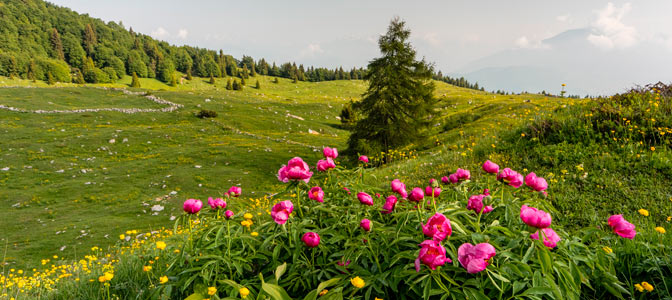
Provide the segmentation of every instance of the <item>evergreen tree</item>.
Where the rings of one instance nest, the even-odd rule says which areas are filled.
[[[297,83],[298,78],[297,77],[296,75],[293,75],[292,79],[292,83]]]
[[[176,76],[173,75],[171,80],[170,82],[170,86],[175,87],[177,86],[177,83]]]
[[[51,33],[50,40],[52,47],[53,51],[53,55],[56,59],[65,60],[65,57],[63,49],[63,45],[59,34],[56,28],[52,28]]]
[[[97,43],[97,39],[96,34],[91,24],[92,23],[88,23],[85,28],[84,35],[84,43],[86,52],[90,55],[94,52],[94,47]]]
[[[55,80],[52,74],[50,73],[52,72],[48,72],[47,75],[47,82],[50,86],[51,85],[55,84]]]
[[[259,80],[256,80],[255,88],[257,89],[261,89],[261,86]]]
[[[363,117],[355,124],[348,142],[348,150],[351,154],[362,153],[371,153],[375,151],[386,151],[410,144],[423,141],[429,128],[435,123],[434,115],[436,100],[433,96],[434,86],[432,82],[433,68],[423,60],[419,61],[415,60],[416,52],[408,41],[410,30],[405,27],[405,22],[396,17],[392,20],[385,35],[381,36],[378,43],[382,56],[371,61],[368,66],[369,71],[363,78],[369,82],[369,86],[361,101],[355,104],[355,110]]]
[[[36,82],[37,78],[37,66],[34,60],[31,60],[29,64],[28,69],[26,74],[28,79],[34,81],[32,82]]]
[[[275,77],[273,81],[274,84],[278,84],[279,82],[278,77]]]
[[[186,79],[190,81],[192,80],[191,69],[192,68],[188,68],[186,72]]]
[[[139,79],[136,73],[134,71],[132,74],[132,80],[131,87],[138,88],[140,88],[140,84]]]
[[[251,75],[252,77],[256,76],[256,74],[255,65],[253,61],[251,64],[250,72],[251,70]]]
[[[215,84],[215,80],[213,75],[214,74],[210,73],[210,78],[209,83],[214,85]]]
[[[227,82],[226,89],[229,90],[233,90],[232,82],[233,81],[229,78]]]
[[[235,90],[239,90],[241,89],[241,85],[239,84],[237,80],[234,80],[233,82],[232,89]]]
[[[242,86],[246,85],[245,78],[241,78],[241,83],[240,81],[241,86]]]
[[[84,84],[85,82],[84,77],[80,69],[76,69],[75,74],[74,82],[78,84]],[[134,77],[137,79],[137,76]]]
[[[9,67],[8,72],[11,79],[15,78],[14,77],[14,76],[18,76],[18,64],[16,59],[15,56],[11,56],[10,59]]]
[[[249,69],[248,71],[247,65],[243,65],[242,73],[241,75],[241,79],[244,79],[242,80],[249,78]]]

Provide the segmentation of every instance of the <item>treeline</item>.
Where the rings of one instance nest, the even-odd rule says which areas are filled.
[[[444,76],[440,70],[431,77],[435,80],[442,81],[455,86],[471,89],[483,91],[485,91],[486,90],[477,83],[477,82],[472,84],[467,80],[463,77],[457,78],[453,78],[449,76]]]
[[[240,61],[222,52],[187,46],[178,47],[126,29],[121,22],[106,22],[39,0],[0,0],[0,76],[17,77],[47,81],[105,83],[114,81],[125,75],[135,75],[145,78],[155,78],[167,83],[175,84],[177,76],[219,77],[234,76],[245,78],[259,74],[283,77],[301,81],[319,81],[349,79],[361,79],[366,71],[362,68],[349,70],[306,67],[292,63],[285,63],[278,66],[263,59],[255,61],[252,57],[245,56]]]

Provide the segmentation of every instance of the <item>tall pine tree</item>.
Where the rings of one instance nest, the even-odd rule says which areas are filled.
[[[50,37],[50,41],[53,49],[53,56],[57,59],[61,60],[65,60],[65,57],[63,49],[63,45],[60,36],[57,29],[56,28],[52,28]]]
[[[348,152],[353,155],[358,153],[369,154],[380,151],[386,151],[410,144],[422,142],[426,137],[428,130],[434,123],[435,108],[436,100],[433,95],[434,85],[431,80],[434,68],[423,60],[415,60],[416,52],[408,41],[410,30],[405,27],[405,22],[396,17],[391,21],[387,33],[379,38],[379,46],[382,56],[371,61],[368,66],[368,71],[364,78],[370,83],[360,102],[355,103],[354,108],[362,116],[355,125],[348,141]]]

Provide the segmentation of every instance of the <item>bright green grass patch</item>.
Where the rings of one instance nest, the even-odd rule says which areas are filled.
[[[152,101],[141,95],[128,95],[118,90],[109,90],[94,88],[87,88],[70,87],[66,88],[0,88],[0,105],[8,106],[24,110],[65,110],[86,109],[109,108],[139,108],[144,109],[149,108],[158,109],[167,106]]]

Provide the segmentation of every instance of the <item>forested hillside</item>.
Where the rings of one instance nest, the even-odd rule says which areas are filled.
[[[364,69],[345,71],[341,68],[331,70],[324,68],[306,67],[287,62],[279,66],[262,58],[257,60],[245,55],[240,61],[221,50],[217,51],[187,46],[178,47],[142,34],[137,33],[120,23],[108,22],[39,0],[1,0],[0,5],[0,76],[16,77],[54,82],[104,83],[115,81],[125,75],[136,73],[138,77],[155,78],[167,83],[173,83],[183,76],[189,79],[191,76],[210,77],[239,76],[244,78],[258,74],[294,78],[300,81],[318,81],[362,78]]]

